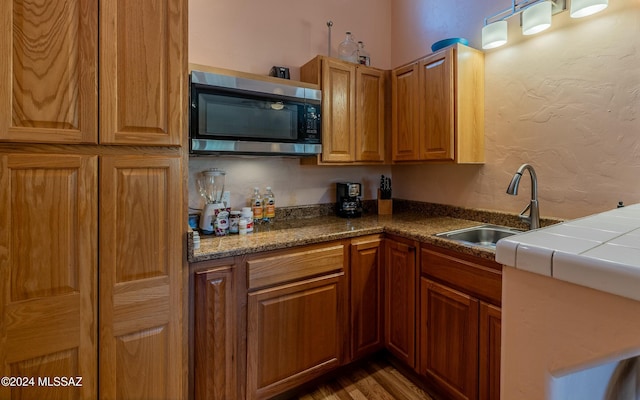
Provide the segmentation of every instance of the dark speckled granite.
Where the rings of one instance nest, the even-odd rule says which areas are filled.
[[[394,215],[380,216],[373,213],[369,207],[375,208],[375,201],[368,202],[363,218],[346,219],[335,216],[335,204],[312,206],[281,208],[274,223],[257,225],[254,233],[243,235],[231,235],[223,237],[202,236],[200,249],[193,250],[192,232],[188,236],[188,261],[194,262],[291,247],[384,232],[412,239],[469,254],[493,260],[496,253],[491,249],[467,245],[434,236],[437,233],[469,227],[488,223],[526,229],[515,214],[501,213],[493,211],[465,209],[451,206],[394,199]],[[546,226],[562,221],[545,219],[542,225]]]

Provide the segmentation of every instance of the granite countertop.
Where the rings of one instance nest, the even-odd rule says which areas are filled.
[[[257,225],[255,232],[245,235],[230,235],[221,237],[209,236],[201,236],[199,249],[193,249],[192,233],[189,234],[188,247],[188,262],[197,262],[265,251],[342,239],[383,232],[427,243],[492,260],[496,257],[494,250],[484,247],[467,245],[454,241],[433,236],[437,233],[485,224],[485,222],[442,216],[428,216],[418,213],[407,212],[386,216],[372,215],[348,219],[331,216],[327,216],[286,221]]]
[[[498,242],[496,250],[496,261],[507,266],[524,270],[640,301],[640,292],[638,288],[640,281],[640,204],[636,204],[540,229],[509,237]]]

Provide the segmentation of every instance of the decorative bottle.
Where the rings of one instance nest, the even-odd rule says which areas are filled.
[[[263,199],[264,209],[264,215],[263,220],[267,222],[272,222],[275,217],[275,197],[272,191],[271,187],[267,186]]]
[[[357,51],[358,61],[359,64],[367,66],[370,66],[370,58],[369,54],[364,48],[364,44],[361,40],[357,42],[358,47]]]
[[[263,201],[262,197],[259,192],[259,188],[254,186],[254,193],[251,199],[251,206],[253,213],[253,218],[255,224],[261,221],[263,217]]]
[[[341,42],[338,46],[338,54],[340,59],[350,62],[356,63],[358,62],[357,57],[357,52],[358,46],[353,37],[352,33],[347,30],[345,40]]]

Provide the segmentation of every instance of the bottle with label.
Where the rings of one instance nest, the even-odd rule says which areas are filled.
[[[251,206],[253,213],[253,218],[255,223],[260,222],[263,218],[264,214],[263,213],[263,199],[259,192],[259,188],[254,186],[254,193],[251,199]]]
[[[338,54],[340,59],[351,62],[356,63],[358,62],[357,56],[357,52],[358,46],[353,37],[351,32],[347,31],[345,40],[341,42],[338,46]]]
[[[370,66],[370,57],[368,52],[364,49],[364,45],[362,41],[358,41],[358,48],[357,52],[358,58],[358,63],[362,65],[369,66]]]
[[[266,187],[266,191],[263,198],[264,210],[264,215],[263,220],[267,222],[272,222],[275,218],[275,197],[272,191],[271,187]]]

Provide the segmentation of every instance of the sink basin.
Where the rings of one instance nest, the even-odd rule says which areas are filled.
[[[495,225],[487,225],[489,224],[479,226],[440,233],[436,234],[436,236],[476,246],[480,246],[490,248],[495,248],[497,241],[504,238],[523,232],[523,231],[513,228]]]

